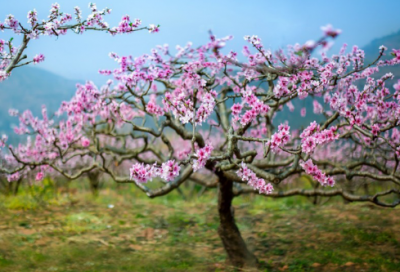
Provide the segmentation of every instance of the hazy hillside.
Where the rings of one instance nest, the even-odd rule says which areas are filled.
[[[18,119],[15,117],[10,117],[8,111],[11,107],[20,110],[31,109],[36,114],[40,114],[42,104],[46,105],[49,109],[49,113],[53,113],[59,106],[61,101],[69,99],[74,94],[77,81],[69,80],[45,70],[34,67],[23,67],[14,70],[11,77],[0,83],[0,133],[5,133],[9,134],[12,128],[12,125],[18,123]]]
[[[369,44],[363,47],[363,49],[365,52],[367,58],[371,59],[375,59],[378,55],[379,51],[379,47],[384,44],[388,49],[387,53],[390,53],[393,48],[395,49],[399,49],[400,47],[400,31],[383,37],[372,40]],[[387,54],[386,58],[390,56]]]
[[[388,59],[392,58],[391,53],[393,49],[400,49],[400,31],[380,38],[375,39],[363,48],[365,51],[365,55],[368,63],[375,60],[379,53],[379,46],[383,45],[387,47],[388,49],[385,56],[382,57],[382,59]],[[381,76],[391,71],[395,75],[395,79],[387,81],[387,86],[392,87],[395,82],[400,78],[400,66],[394,66],[390,67],[381,67],[379,73],[376,74],[376,76]]]

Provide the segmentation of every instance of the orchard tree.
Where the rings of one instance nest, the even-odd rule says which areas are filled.
[[[400,83],[394,85],[393,91],[386,83],[394,75],[388,74],[378,78],[374,77],[380,67],[399,64],[400,50],[393,50],[391,59],[381,60],[387,50],[384,46],[377,48],[377,59],[370,64],[364,63],[364,52],[356,46],[348,50],[344,45],[338,54],[330,56],[326,53],[331,41],[341,32],[328,25],[322,29],[325,35],[320,39],[273,52],[265,48],[257,36],[246,36],[242,58],[235,52],[225,51],[226,44],[232,37],[218,39],[210,33],[210,42],[195,48],[190,43],[171,52],[167,46],[159,46],[150,53],[136,58],[110,54],[119,64],[118,70],[100,70],[101,74],[114,76],[100,89],[91,82],[77,86],[76,94],[71,100],[62,104],[55,119],[48,118],[44,107],[42,118],[34,117],[29,110],[19,114],[20,126],[14,129],[17,134],[29,134],[30,141],[17,147],[10,146],[5,159],[18,167],[5,169],[10,178],[24,171],[34,172],[39,182],[49,170],[55,171],[72,180],[93,171],[103,172],[119,183],[132,183],[151,198],[167,195],[189,180],[218,190],[218,210],[220,218],[219,234],[231,264],[238,267],[258,265],[257,258],[248,250],[235,222],[232,204],[233,198],[245,194],[258,194],[265,197],[285,197],[289,196],[324,197],[340,196],[348,201],[363,201],[386,207],[394,207],[400,203],[399,196],[400,175],[397,170],[400,156],[400,133],[398,129],[400,113]],[[322,121],[311,121],[303,128],[291,128],[288,120],[277,124],[275,120],[285,116],[286,106],[299,116],[297,120],[306,114],[305,109],[294,109],[297,100],[310,101]],[[300,175],[312,178],[320,185],[313,189],[296,188]],[[373,183],[377,185],[372,193],[362,193],[358,190],[347,190],[349,183],[357,187]],[[154,179],[161,182],[159,188],[151,189],[146,184]],[[69,163],[78,159],[84,162],[78,167],[68,167]],[[322,56],[315,57],[319,49]]]
[[[105,16],[111,13],[112,9],[106,8],[100,11],[94,3],[89,3],[90,14],[84,20],[80,7],[74,7],[74,15],[62,12],[58,3],[53,3],[51,7],[49,14],[46,20],[39,21],[36,9],[27,12],[27,25],[24,26],[20,21],[11,14],[7,15],[3,23],[0,20],[0,32],[11,31],[18,36],[22,36],[20,45],[15,47],[14,38],[7,40],[0,39],[0,82],[10,76],[13,69],[33,63],[37,64],[45,60],[44,54],[37,54],[30,61],[24,52],[27,48],[30,41],[38,39],[42,36],[53,36],[57,38],[70,32],[77,34],[83,34],[87,31],[101,31],[106,32],[113,36],[119,34],[124,34],[131,33],[142,30],[147,30],[151,33],[159,32],[159,26],[151,24],[147,27],[141,27],[142,23],[140,19],[131,20],[129,15],[123,16],[117,27],[111,27],[104,19]],[[0,180],[4,192],[16,194],[23,179],[26,178],[27,170],[7,176],[8,181],[15,181],[12,183],[6,183],[4,173],[0,176]],[[94,194],[97,194],[99,184],[96,178],[99,174],[88,173],[88,177],[90,181],[90,186]],[[3,154],[0,153],[2,164],[8,169],[12,168],[10,164],[5,161]],[[7,137],[4,135],[0,141],[4,143]],[[74,165],[74,162],[69,163]]]
[[[134,32],[147,29],[150,33],[159,32],[159,26],[151,25],[148,27],[141,27],[142,22],[139,18],[132,21],[128,15],[123,16],[117,27],[111,27],[104,19],[105,16],[111,13],[111,9],[107,8],[98,11],[96,4],[89,3],[90,14],[84,19],[80,8],[76,6],[74,9],[74,15],[66,13],[60,11],[60,5],[56,3],[51,5],[50,12],[48,18],[39,22],[37,11],[34,9],[28,12],[27,17],[28,26],[24,26],[11,14],[7,16],[3,23],[0,20],[0,31],[8,30],[13,31],[17,36],[22,36],[20,45],[15,47],[13,38],[7,41],[0,39],[0,81],[5,80],[11,73],[13,69],[32,63],[37,64],[45,60],[44,54],[37,54],[30,61],[24,52],[27,48],[30,42],[43,36],[53,36],[58,37],[67,34],[67,32],[73,32],[76,34],[83,34],[87,31],[102,31],[114,35]]]

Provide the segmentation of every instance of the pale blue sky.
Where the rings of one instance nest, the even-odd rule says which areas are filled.
[[[114,1],[101,0],[95,2],[99,9],[110,7],[113,11],[107,21],[112,25],[116,25],[123,14],[128,14],[133,18],[140,18],[146,25],[153,23],[161,25],[161,32],[157,34],[142,32],[114,37],[104,33],[90,33],[80,36],[71,33],[58,39],[46,37],[31,42],[27,52],[31,57],[37,53],[45,53],[46,61],[37,66],[68,78],[81,80],[92,79],[99,83],[102,77],[96,72],[100,69],[115,68],[115,63],[107,57],[109,52],[113,51],[121,55],[131,55],[136,56],[148,52],[155,45],[167,43],[172,47],[191,41],[196,45],[203,43],[209,38],[207,32],[210,28],[218,36],[234,35],[235,39],[227,45],[230,49],[239,51],[245,43],[242,36],[255,34],[261,37],[265,45],[273,49],[298,42],[302,43],[310,39],[317,39],[321,36],[320,26],[330,23],[335,27],[344,30],[336,42],[336,49],[343,43],[363,45],[374,39],[400,30],[400,17],[397,13],[400,9],[400,1],[372,0],[321,1],[313,0],[249,1],[227,0],[180,1],[176,0],[160,1],[155,0],[151,1],[122,0]],[[26,25],[26,15],[28,10],[36,8],[41,19],[48,15],[51,3],[56,1],[40,0],[0,0],[0,21],[4,21],[5,16],[11,13]],[[77,5],[81,7],[84,15],[88,14],[87,6],[89,1],[75,0],[60,0],[61,10],[73,14],[73,7]],[[0,33],[0,39],[10,38],[10,32]]]

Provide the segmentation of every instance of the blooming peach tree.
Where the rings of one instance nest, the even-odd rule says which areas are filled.
[[[375,76],[381,66],[397,65],[400,61],[400,51],[394,49],[390,58],[382,58],[388,50],[383,46],[377,49],[376,61],[365,63],[364,51],[355,46],[349,50],[344,45],[338,54],[328,56],[327,50],[331,41],[341,32],[326,25],[321,39],[274,52],[267,50],[258,36],[246,36],[243,56],[239,57],[237,52],[226,51],[226,45],[233,37],[217,38],[210,33],[210,42],[195,48],[191,43],[171,51],[168,46],[159,46],[148,54],[137,57],[109,54],[119,64],[115,70],[100,70],[101,74],[114,76],[100,89],[91,82],[78,85],[75,96],[61,105],[55,119],[48,118],[45,107],[41,118],[34,117],[30,111],[11,113],[19,117],[20,125],[14,129],[16,133],[30,135],[30,141],[17,147],[9,146],[4,159],[17,167],[4,169],[11,181],[16,179],[25,171],[34,171],[38,182],[51,170],[73,179],[93,171],[103,172],[119,183],[132,183],[152,198],[168,194],[189,180],[218,190],[219,233],[231,264],[240,267],[257,264],[257,258],[248,250],[235,222],[232,210],[232,199],[243,194],[257,194],[264,197],[311,196],[323,197],[340,196],[349,201],[364,201],[387,207],[394,207],[400,203],[399,196],[400,175],[397,170],[400,156],[400,133],[398,129],[400,113],[400,82],[391,89],[387,82],[393,75]],[[310,121],[304,128],[286,121],[277,124],[275,120],[284,115],[286,106],[301,118],[307,114],[306,109],[293,106],[300,100],[309,101],[321,121]],[[376,183],[375,192],[369,193],[346,189],[348,184],[362,185]],[[302,189],[297,181],[300,176],[311,178],[319,185],[312,189]],[[151,189],[146,185],[153,180],[161,181],[159,188]],[[80,167],[67,167],[72,160]],[[320,49],[321,57],[315,56]]]

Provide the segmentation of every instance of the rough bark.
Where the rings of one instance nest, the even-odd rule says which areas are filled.
[[[218,229],[218,233],[221,239],[228,256],[228,261],[234,266],[239,268],[248,267],[254,267],[258,265],[258,259],[248,250],[246,245],[235,222],[232,205],[233,195],[233,182],[227,179],[221,174],[219,178],[218,210],[220,219],[220,225]]]

